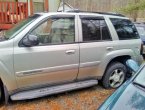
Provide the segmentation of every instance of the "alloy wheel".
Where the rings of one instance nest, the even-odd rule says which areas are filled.
[[[123,70],[121,69],[115,69],[111,74],[109,80],[110,85],[112,88],[116,88],[120,86],[123,82],[125,78],[125,74]]]

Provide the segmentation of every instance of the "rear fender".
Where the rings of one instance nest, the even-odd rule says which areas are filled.
[[[102,58],[104,58],[99,66],[99,70],[100,68],[98,75],[103,76],[109,63],[114,59],[118,57],[127,56],[129,56],[136,61],[136,59],[132,50],[130,49],[121,49],[123,50],[118,50],[110,52],[107,54],[105,54],[107,55]]]

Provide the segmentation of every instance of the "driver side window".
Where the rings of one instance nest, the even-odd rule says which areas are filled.
[[[39,45],[45,45],[56,44],[73,43],[75,42],[75,23],[74,18],[66,18],[62,17],[64,18],[50,18],[46,21],[44,22],[36,28],[30,33],[30,35],[34,35],[38,37],[40,42]]]

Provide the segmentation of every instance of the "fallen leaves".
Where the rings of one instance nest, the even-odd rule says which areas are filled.
[[[55,95],[42,98],[27,101],[23,101],[11,102],[8,106],[2,105],[0,106],[0,110],[96,110],[105,99],[110,95],[111,95],[114,90],[106,90],[99,86],[94,87],[88,88],[81,90],[73,91],[71,92],[60,94]]]

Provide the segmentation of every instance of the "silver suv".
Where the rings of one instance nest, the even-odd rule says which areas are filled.
[[[116,88],[120,86],[125,80],[127,71],[128,71],[124,62],[128,59],[132,58],[133,59],[140,63],[142,62],[142,58],[140,54],[141,45],[141,41],[135,27],[129,19],[123,16],[118,14],[104,13],[74,12],[58,12],[54,13],[42,13],[36,14],[23,21],[18,24],[13,28],[7,31],[1,36],[0,49],[0,87],[1,99],[5,97],[6,103],[10,97],[11,100],[22,100],[36,98],[48,95],[92,86],[98,84],[98,80],[101,80],[104,87],[107,88]]]

